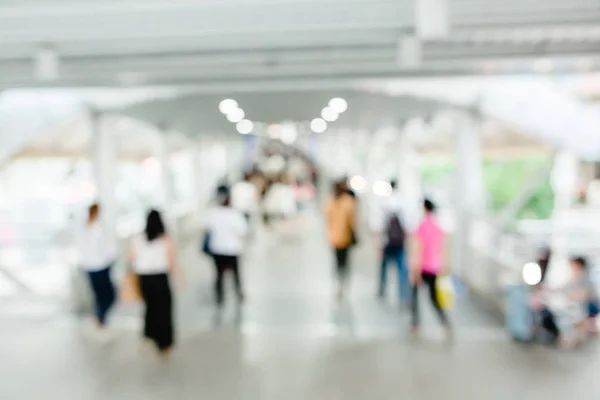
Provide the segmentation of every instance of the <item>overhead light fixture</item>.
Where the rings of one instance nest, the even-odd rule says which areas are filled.
[[[39,49],[35,57],[35,78],[41,81],[53,81],[59,78],[59,64],[60,62],[58,54],[54,47],[50,46],[44,46]]]
[[[219,109],[221,113],[227,115],[233,111],[234,110],[238,108],[238,102],[232,99],[224,99],[226,100],[222,100],[219,104]]]
[[[330,106],[324,107],[321,113],[321,116],[324,120],[328,122],[332,122],[336,121],[339,117],[339,114],[333,110]]]
[[[332,109],[331,110],[338,114],[342,114],[343,113],[347,110],[348,106],[348,105],[347,101],[342,98],[332,98],[329,102],[328,106]]]
[[[228,121],[233,123],[237,123],[241,121],[245,118],[245,112],[240,108],[236,108],[227,113],[227,119]]]
[[[418,36],[424,39],[438,39],[446,37],[449,33],[450,29],[450,23],[449,0],[417,0],[415,6],[415,13],[416,29]]]
[[[243,134],[250,134],[252,131],[254,127],[253,122],[247,119],[243,119],[237,123],[236,126],[238,133]]]
[[[400,67],[406,69],[417,69],[421,67],[423,60],[423,47],[421,39],[419,37],[412,35],[406,35],[399,38],[398,43],[397,62]]]
[[[365,189],[366,185],[366,179],[359,175],[355,175],[357,176],[353,176],[350,180],[350,186],[354,191],[361,192]]]
[[[311,122],[310,126],[312,131],[316,133],[320,133],[324,132],[327,128],[327,122],[321,118],[316,118],[311,121]]]
[[[522,276],[524,281],[527,285],[534,286],[540,283],[542,279],[542,271],[540,265],[536,263],[533,262],[525,264],[522,271]]]
[[[295,142],[298,134],[295,125],[287,123],[281,126],[280,131],[280,140],[284,143],[289,145]]]
[[[267,127],[267,132],[268,136],[274,139],[276,139],[280,137],[282,128],[280,124],[272,124]]]

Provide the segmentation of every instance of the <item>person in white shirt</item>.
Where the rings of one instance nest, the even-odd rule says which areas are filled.
[[[233,185],[231,195],[232,204],[233,208],[243,213],[247,221],[250,221],[251,217],[257,211],[259,200],[259,195],[257,187],[251,182],[251,177],[249,173],[245,173],[244,180],[238,182]]]
[[[208,239],[208,249],[214,260],[216,270],[215,289],[215,298],[217,306],[222,306],[224,302],[223,280],[225,272],[228,270],[232,271],[239,303],[244,301],[244,295],[240,273],[239,258],[244,248],[244,243],[248,230],[248,224],[242,213],[231,206],[231,199],[229,191],[225,186],[218,189],[217,198],[218,205],[208,212],[205,229]]]
[[[98,204],[94,204],[89,207],[87,223],[80,235],[79,240],[80,266],[87,272],[94,297],[95,308],[96,328],[103,331],[106,325],[108,314],[115,301],[115,289],[110,276],[111,268],[115,262],[116,258],[116,247],[114,242],[107,234],[99,218],[100,208]]]
[[[169,356],[174,344],[174,333],[172,293],[170,285],[170,275],[176,274],[176,278],[183,278],[176,261],[175,248],[171,238],[167,235],[164,223],[159,212],[155,210],[151,210],[148,215],[144,234],[138,236],[133,239],[130,247],[129,260],[134,271],[139,277],[140,290],[146,307],[144,321],[144,339],[154,344],[165,359]]]

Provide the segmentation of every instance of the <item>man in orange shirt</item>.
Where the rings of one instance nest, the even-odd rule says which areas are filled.
[[[325,211],[329,242],[334,250],[336,262],[338,283],[338,297],[341,301],[344,295],[344,291],[348,278],[349,273],[348,266],[348,256],[349,250],[354,243],[356,212],[356,201],[344,188],[343,183],[339,182],[334,185],[334,196],[327,202]]]

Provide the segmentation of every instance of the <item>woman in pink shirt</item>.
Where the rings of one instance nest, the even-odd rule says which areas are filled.
[[[413,260],[411,267],[412,301],[411,307],[412,315],[412,326],[413,332],[417,332],[420,324],[420,320],[418,298],[418,289],[422,282],[428,286],[431,301],[436,311],[441,322],[450,334],[450,323],[447,315],[441,307],[436,294],[436,282],[438,275],[444,271],[445,234],[435,218],[435,205],[429,200],[424,200],[425,215],[422,221],[414,233],[412,251]]]

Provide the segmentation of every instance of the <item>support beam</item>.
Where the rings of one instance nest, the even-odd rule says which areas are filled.
[[[560,286],[568,280],[569,276],[569,245],[567,227],[567,222],[569,219],[569,212],[573,204],[578,181],[578,161],[573,154],[564,150],[562,150],[556,153],[551,177],[555,200],[552,218],[552,233],[550,246],[552,251],[552,255],[546,281],[551,286]]]
[[[97,198],[101,208],[101,220],[105,227],[106,231],[112,236],[111,240],[117,240],[117,206],[115,194],[115,185],[117,169],[117,153],[116,138],[114,132],[103,127],[103,114],[97,110],[90,110],[89,117],[89,125],[92,132],[91,148],[90,151],[91,155],[96,188]]]
[[[484,212],[484,192],[482,170],[482,159],[479,117],[473,114],[459,113],[457,117],[457,129],[455,139],[456,163],[455,167],[454,202],[456,210],[456,228],[453,246],[453,265],[455,272],[460,273],[476,266],[472,265],[470,240],[473,220]]]

